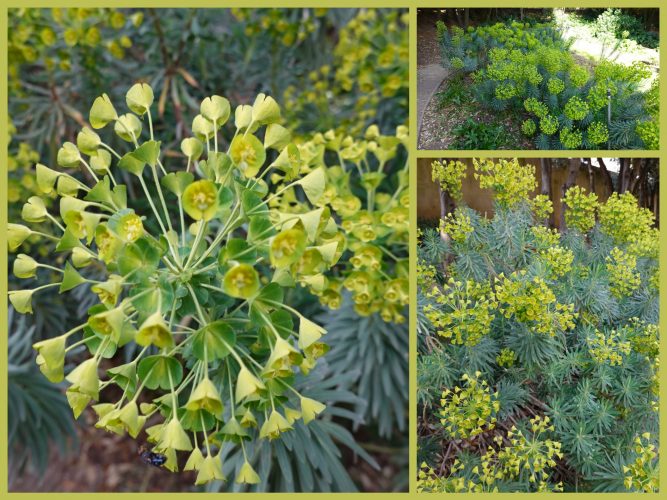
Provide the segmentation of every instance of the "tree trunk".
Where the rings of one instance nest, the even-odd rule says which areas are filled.
[[[643,159],[632,159],[633,164],[632,173],[628,189],[629,192],[638,197],[636,194],[641,187],[645,176],[648,169],[647,160]]]
[[[618,193],[623,194],[626,188],[625,181],[627,166],[626,167],[627,160],[624,158],[619,158],[620,164],[618,179]]]
[[[439,187],[440,203],[440,216],[441,220],[445,219],[448,213],[450,213],[449,206],[452,202],[449,196],[446,191]],[[450,236],[442,230],[440,234],[442,240],[446,242],[450,241]],[[443,263],[443,272],[446,268],[446,263]]]
[[[598,158],[598,162],[607,184],[609,192],[608,193],[609,195],[614,192],[614,189],[613,180],[610,173],[607,168],[602,158]]]
[[[444,219],[449,212],[449,197],[446,191],[439,187],[440,203],[440,219]]]
[[[595,193],[595,179],[594,172],[592,164],[592,159],[587,157],[586,162],[588,167],[589,181],[589,192],[594,193]]]
[[[464,11],[464,29],[468,30],[467,29],[469,24],[469,8],[465,8]]]

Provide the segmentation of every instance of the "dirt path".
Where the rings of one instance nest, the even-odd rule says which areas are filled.
[[[435,24],[437,17],[420,9],[418,16],[418,38],[417,55],[418,73],[417,77],[418,115],[418,132],[421,137],[421,132],[424,113],[432,97],[448,74],[441,64],[439,47],[437,41]]]

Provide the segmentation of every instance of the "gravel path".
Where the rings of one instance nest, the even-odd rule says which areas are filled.
[[[418,105],[418,129],[421,138],[424,113],[433,96],[438,89],[448,73],[440,64],[432,64],[418,68],[418,81],[417,85]]]

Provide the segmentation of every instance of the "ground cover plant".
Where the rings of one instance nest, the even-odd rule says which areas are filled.
[[[480,186],[494,191],[494,214],[487,218],[468,207],[462,199],[461,182],[467,173],[465,164],[455,160],[433,162],[433,178],[454,204],[437,227],[423,228],[419,250],[418,374],[419,462],[418,490],[423,492],[542,491],[658,491],[658,232],[652,212],[639,206],[632,193],[614,193],[604,202],[578,185],[568,187],[563,196],[565,226],[560,230],[548,226],[552,203],[546,195],[532,195],[536,186],[534,167],[511,160],[474,160],[474,175]]]
[[[166,10],[60,9],[12,11],[15,50],[10,54],[15,83],[10,104],[13,121],[10,222],[20,225],[24,202],[34,196],[42,199],[48,212],[66,229],[75,222],[60,219],[60,195],[71,196],[76,183],[80,199],[96,182],[88,169],[76,162],[61,165],[63,142],[70,155],[90,117],[82,112],[98,96],[106,92],[124,124],[95,131],[105,143],[95,161],[82,152],[91,168],[104,168],[108,150],[116,183],[126,186],[128,207],[141,216],[144,229],[160,241],[154,245],[171,253],[151,205],[155,206],[169,235],[171,226],[180,232],[179,198],[160,183],[169,214],[166,218],[150,166],[145,167],[144,180],[152,197],[146,196],[139,176],[117,166],[112,149],[120,154],[136,147],[130,135],[122,134],[123,125],[136,132],[137,121],[121,110],[129,81],[150,82],[154,95],[151,119],[155,142],[160,141],[160,159],[167,172],[188,169],[185,148],[211,138],[211,157],[216,156],[214,142],[201,118],[201,97],[225,91],[232,103],[252,105],[258,91],[284,96],[279,123],[270,124],[276,144],[269,146],[264,129],[248,133],[258,135],[266,152],[264,180],[257,183],[275,194],[293,174],[268,167],[275,162],[284,169],[320,165],[327,184],[319,206],[337,226],[335,240],[342,252],[333,267],[308,248],[304,250],[308,279],[284,286],[285,304],[329,331],[324,354],[308,375],[297,372],[291,386],[328,406],[321,417],[273,440],[256,439],[245,448],[249,463],[262,480],[257,485],[233,482],[246,460],[240,443],[215,446],[228,482],[212,481],[198,489],[270,491],[353,491],[389,468],[399,473],[372,483],[378,489],[405,489],[407,477],[407,394],[399,389],[407,384],[407,152],[406,121],[407,82],[395,82],[390,76],[407,74],[407,31],[404,12],[389,10],[342,9]],[[32,315],[11,314],[11,341],[18,353],[10,371],[10,438],[12,478],[23,488],[35,485],[31,478],[48,468],[50,478],[70,459],[51,455],[49,444],[58,444],[62,454],[76,452],[75,434],[92,436],[72,425],[63,384],[50,384],[39,372],[28,344],[45,341],[79,326],[100,298],[92,289],[116,273],[115,264],[95,261],[77,271],[87,281],[61,295],[59,286],[45,287],[31,297]],[[57,227],[48,216],[43,222],[30,222],[30,233],[10,254],[10,271],[33,260],[40,263],[31,279],[10,275],[10,289],[14,291],[60,280],[69,252],[58,252]],[[282,212],[288,226],[301,215],[304,193],[297,188],[295,197],[291,188],[270,200],[270,213]],[[326,107],[304,110],[310,101],[301,97],[318,83],[309,77],[312,72],[327,73],[335,96]],[[382,52],[384,69],[371,75],[382,86],[371,100],[361,100],[360,74]],[[132,363],[143,348],[130,341],[110,358],[99,357],[101,378],[110,367]],[[105,469],[137,464],[136,448],[146,439],[142,432],[136,443],[129,438],[117,439],[119,463],[104,462]],[[149,489],[181,483],[181,489],[189,489],[198,476],[195,470],[176,480],[154,473]],[[65,375],[83,361],[88,348],[82,337],[66,354]],[[219,130],[219,153],[225,153],[237,131],[233,107],[230,118]],[[126,389],[107,382],[100,403],[118,403]],[[193,158],[188,168],[197,177],[222,183]],[[38,389],[49,396],[41,402],[25,383],[27,375],[41,382]],[[137,118],[142,128],[139,145],[151,138],[147,112]],[[51,28],[56,39],[31,36],[45,25]],[[262,288],[268,285],[270,258],[264,254]],[[222,48],[227,64],[205,64]],[[235,230],[234,239],[247,238],[248,220]],[[94,413],[88,408],[76,422],[86,424]],[[68,46],[64,36],[69,28],[79,34]],[[388,19],[395,27],[385,34],[378,30]],[[83,37],[93,27],[100,31],[100,39]],[[57,179],[49,191],[45,179],[55,171]],[[97,243],[86,238],[84,245],[97,253]],[[357,49],[352,34],[364,35]],[[110,51],[115,39],[124,51]],[[197,235],[186,232],[186,247]],[[85,471],[65,475],[76,481]],[[97,214],[101,208],[89,205],[85,210]],[[139,480],[127,489],[146,488]],[[94,171],[102,183],[107,171]],[[198,329],[196,318],[184,327]],[[300,321],[290,313],[296,332]],[[42,423],[52,413],[53,426]],[[208,165],[208,150],[199,159]],[[356,50],[365,57],[346,57]],[[186,226],[193,222],[184,209]],[[230,397],[220,386],[222,400]],[[309,455],[307,464],[296,457]],[[59,64],[67,53],[69,64]],[[165,174],[157,164],[159,179]]]
[[[466,29],[456,26],[449,27],[439,20],[437,32],[442,52],[443,66],[448,69],[454,86],[459,86],[463,77],[470,88],[470,101],[494,113],[513,114],[524,136],[539,149],[658,149],[657,85],[650,87],[646,84],[652,75],[648,67],[641,63],[625,65],[606,59],[598,61],[591,69],[574,56],[570,50],[573,39],[565,40],[559,27],[553,23],[524,20],[499,22],[487,25],[470,26]],[[468,145],[460,140],[452,148]]]

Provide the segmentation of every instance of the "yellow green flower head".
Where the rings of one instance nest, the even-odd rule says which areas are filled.
[[[652,442],[652,437],[650,433],[646,432],[641,435],[636,437],[634,443],[634,453],[636,458],[628,465],[623,467],[623,471],[625,475],[624,484],[625,488],[647,493],[653,493],[658,491],[659,487],[659,479],[658,456],[656,447]]]
[[[29,290],[11,290],[9,300],[18,313],[31,314],[33,296],[49,286],[63,294],[77,287],[94,301],[82,323],[65,334],[35,344],[37,365],[49,381],[67,381],[66,397],[76,418],[92,403],[100,429],[136,437],[150,418],[146,432],[155,452],[166,455],[165,469],[177,471],[180,452],[187,452],[186,469],[197,471],[197,484],[223,479],[220,445],[238,446],[264,438],[275,439],[291,429],[299,418],[307,424],[323,413],[326,405],[300,393],[294,379],[298,370],[304,381],[328,349],[324,329],[290,306],[291,294],[284,292],[298,285],[330,308],[343,307],[344,286],[353,287],[351,308],[389,322],[404,322],[408,295],[407,264],[408,230],[408,166],[404,149],[409,139],[407,128],[400,126],[392,136],[366,123],[360,132],[343,125],[330,134],[292,139],[293,130],[304,128],[288,119],[283,121],[276,100],[264,95],[234,110],[223,96],[205,98],[192,120],[192,134],[169,152],[157,136],[154,92],[147,83],[137,82],[125,94],[126,114],[119,114],[109,96],[103,93],[91,104],[88,127],[59,149],[58,160],[62,166],[84,170],[81,176],[37,164],[37,153],[23,146],[14,157],[13,169],[24,162],[31,171],[17,197],[30,192],[21,213],[26,223],[9,225],[9,249],[25,251],[14,259],[17,277],[55,280]],[[363,75],[370,75],[373,95],[358,111],[374,110],[382,93],[407,89],[405,80],[388,76],[378,84],[364,51],[355,54],[357,67],[348,77],[357,86]],[[88,29],[76,34],[76,44],[99,43],[113,53],[131,46],[131,40],[118,37],[115,50]],[[395,65],[407,60],[408,52],[390,44],[382,50],[387,72],[396,72]],[[252,485],[263,480],[252,468],[250,457],[237,472],[236,481]],[[80,345],[80,356],[67,360],[75,366],[65,375],[67,345]],[[49,247],[66,256],[43,266],[37,255],[46,255]],[[114,354],[125,345],[138,345],[123,365]],[[111,386],[118,398],[96,404],[102,389]],[[377,24],[366,45],[383,32],[384,25],[369,18],[359,22]],[[42,251],[32,245],[39,237],[55,241]],[[333,69],[317,73],[333,82],[339,78]],[[276,163],[265,170],[268,148]],[[122,140],[104,142],[111,132]],[[124,184],[130,172],[133,186]],[[352,31],[347,42],[356,43]]]
[[[257,272],[254,267],[248,264],[238,264],[230,269],[224,276],[223,282],[225,293],[233,297],[247,299],[255,295],[259,289],[260,285],[260,280]]]
[[[480,379],[481,373],[477,372],[473,375],[464,374],[461,379],[464,386],[455,386],[453,390],[445,389],[442,394],[440,416],[440,421],[446,433],[452,437],[466,439],[482,433],[495,427],[497,413],[500,408],[497,392],[492,392],[485,380]]]
[[[288,266],[298,261],[301,257],[306,248],[307,240],[306,234],[298,228],[293,228],[280,232],[272,241],[270,247],[270,255],[272,264],[276,267],[283,267]]]
[[[586,194],[584,189],[578,186],[573,186],[566,191],[563,201],[567,207],[565,214],[565,221],[568,227],[572,227],[583,233],[588,232],[595,224],[595,217],[598,206],[598,199],[596,193],[590,193]]]
[[[651,234],[654,224],[654,217],[652,212],[648,209],[639,207],[636,199],[631,193],[627,192],[620,195],[614,192],[599,209],[599,217],[601,229],[618,243],[632,243],[646,238],[648,234]]]
[[[568,273],[572,268],[572,263],[574,259],[574,255],[572,251],[559,246],[552,246],[545,250],[540,252],[540,256],[548,266],[551,274],[554,277],[560,277]]]
[[[592,358],[599,363],[607,363],[612,366],[618,365],[619,366],[623,364],[625,356],[629,354],[631,350],[631,344],[622,337],[621,332],[612,330],[607,334],[596,330],[593,337],[587,338],[588,349]]]
[[[527,278],[525,271],[513,273],[510,277],[503,276],[496,278],[495,289],[495,295],[499,311],[507,318],[513,318],[518,321],[525,324],[535,332],[555,336],[558,331],[565,331],[574,327],[574,320],[576,316],[573,304],[561,304],[556,301],[555,294],[541,277]]]
[[[188,215],[196,220],[210,221],[216,214],[218,207],[218,191],[215,184],[209,180],[200,180],[191,183],[186,187],[182,198],[183,204],[183,208]]]
[[[637,260],[635,256],[624,252],[615,246],[606,260],[606,267],[609,274],[609,284],[611,292],[615,297],[620,298],[628,296],[641,285],[641,279],[640,275],[637,271]]]
[[[550,216],[553,212],[553,204],[547,195],[540,194],[534,197],[531,201],[532,209],[534,214],[537,219],[544,219]]]
[[[470,216],[463,211],[457,208],[454,213],[447,214],[446,218],[440,220],[440,232],[447,234],[457,243],[465,243],[469,236],[474,230]]]
[[[467,167],[463,162],[456,160],[452,160],[443,162],[438,160],[431,164],[433,182],[438,182],[442,190],[450,194],[454,200],[460,200],[462,195],[461,189],[462,181],[466,176]]]
[[[502,206],[511,207],[523,200],[529,199],[529,194],[537,187],[534,167],[530,165],[520,165],[517,159],[506,160],[502,159],[496,163],[491,160],[482,160],[472,159],[475,170],[474,178],[479,180],[480,187],[493,189],[496,201]]]
[[[450,340],[454,344],[463,344],[469,346],[474,346],[485,336],[489,334],[497,305],[493,294],[488,286],[469,280],[465,282],[458,282],[451,278],[443,289],[434,287],[428,295],[434,299],[437,305],[429,305],[424,308],[425,315],[433,325],[439,335]]]
[[[145,346],[152,344],[160,348],[166,348],[173,345],[173,341],[171,331],[159,312],[156,312],[148,318],[144,322],[139,329],[136,335],[135,340],[137,344]]]
[[[237,136],[232,142],[230,146],[230,157],[234,165],[242,172],[245,177],[250,178],[255,177],[265,162],[266,154],[264,147],[260,141],[256,137],[251,134]]]

